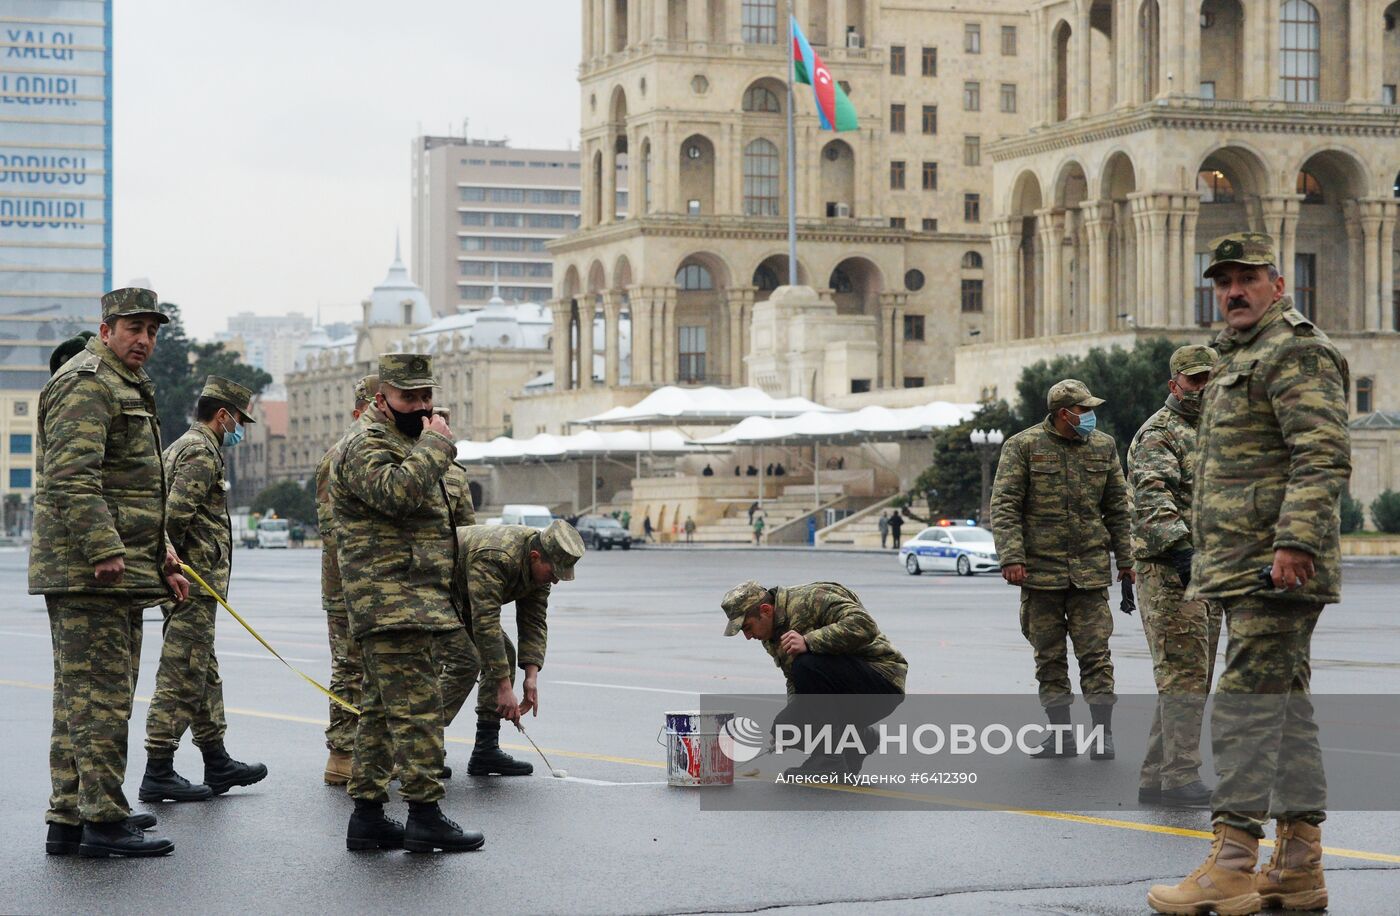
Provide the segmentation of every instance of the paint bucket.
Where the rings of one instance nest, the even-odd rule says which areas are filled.
[[[735,717],[732,712],[675,711],[665,713],[664,743],[667,753],[667,765],[668,785],[688,787],[697,786],[732,786],[734,777],[733,762],[721,749],[720,735],[725,725]]]

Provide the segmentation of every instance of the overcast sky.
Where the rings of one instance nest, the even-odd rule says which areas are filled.
[[[191,334],[207,338],[237,312],[323,314],[325,320],[357,318],[359,301],[382,279],[393,254],[395,228],[402,229],[405,262],[409,261],[410,153],[414,135],[459,133],[466,118],[472,137],[510,137],[512,145],[560,148],[578,139],[579,4],[574,0],[245,0],[218,4],[185,0],[120,0],[114,15],[114,284],[147,277],[164,300],[179,303]]]

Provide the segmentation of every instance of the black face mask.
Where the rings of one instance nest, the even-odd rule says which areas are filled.
[[[432,411],[427,409],[423,410],[404,412],[400,412],[394,409],[386,399],[385,405],[393,417],[397,429],[404,435],[412,439],[416,439],[420,437],[423,430],[423,423],[432,416]]]

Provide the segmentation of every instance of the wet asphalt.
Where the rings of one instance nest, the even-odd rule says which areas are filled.
[[[668,787],[658,735],[666,710],[696,708],[701,693],[782,693],[781,675],[758,645],[723,637],[718,600],[728,586],[751,577],[773,585],[837,579],[855,590],[910,662],[910,693],[1035,693],[1030,652],[1018,629],[1016,592],[993,577],[906,576],[893,554],[655,548],[589,554],[575,582],[558,585],[550,614],[550,650],[541,679],[541,715],[526,722],[532,737],[571,778],[554,781],[522,736],[502,734],[512,753],[536,762],[535,778],[477,779],[464,774],[474,726],[470,706],[449,731],[448,760],[457,770],[442,807],[459,822],[487,834],[483,851],[458,855],[346,852],[343,835],[352,804],[342,791],[323,785],[325,702],[221,613],[218,646],[229,724],[227,747],[236,758],[268,764],[267,780],[205,803],[151,806],[177,850],[158,861],[51,858],[43,853],[52,664],[42,599],[24,594],[26,554],[0,550],[0,715],[0,912],[305,912],[670,913],[734,911],[1143,914],[1149,885],[1179,879],[1205,856],[1207,812],[1122,809],[1057,816],[1027,812],[930,810],[864,811],[849,798],[825,811],[702,812],[700,790]],[[1314,690],[1321,693],[1400,693],[1400,624],[1395,613],[1400,563],[1348,566],[1342,605],[1326,610],[1314,640]],[[231,600],[296,666],[324,681],[329,663],[319,592],[318,551],[237,551]],[[1333,913],[1392,912],[1400,889],[1400,816],[1392,812],[1332,812],[1323,831]],[[126,789],[133,802],[145,760],[141,740],[159,654],[159,611],[149,609]],[[1120,694],[1151,691],[1150,664],[1139,623],[1119,616],[1112,646]],[[1138,762],[1121,757],[1112,763],[1062,762],[1068,778],[1097,778],[1092,765],[1131,775]],[[188,742],[176,757],[177,770],[197,780],[203,765]]]

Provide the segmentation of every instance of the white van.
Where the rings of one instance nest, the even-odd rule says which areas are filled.
[[[288,520],[281,518],[263,519],[259,524],[257,530],[257,545],[261,548],[288,548],[290,530]]]
[[[548,507],[541,505],[515,504],[504,505],[500,518],[503,525],[523,525],[539,529],[546,529],[552,521],[553,517]]]

